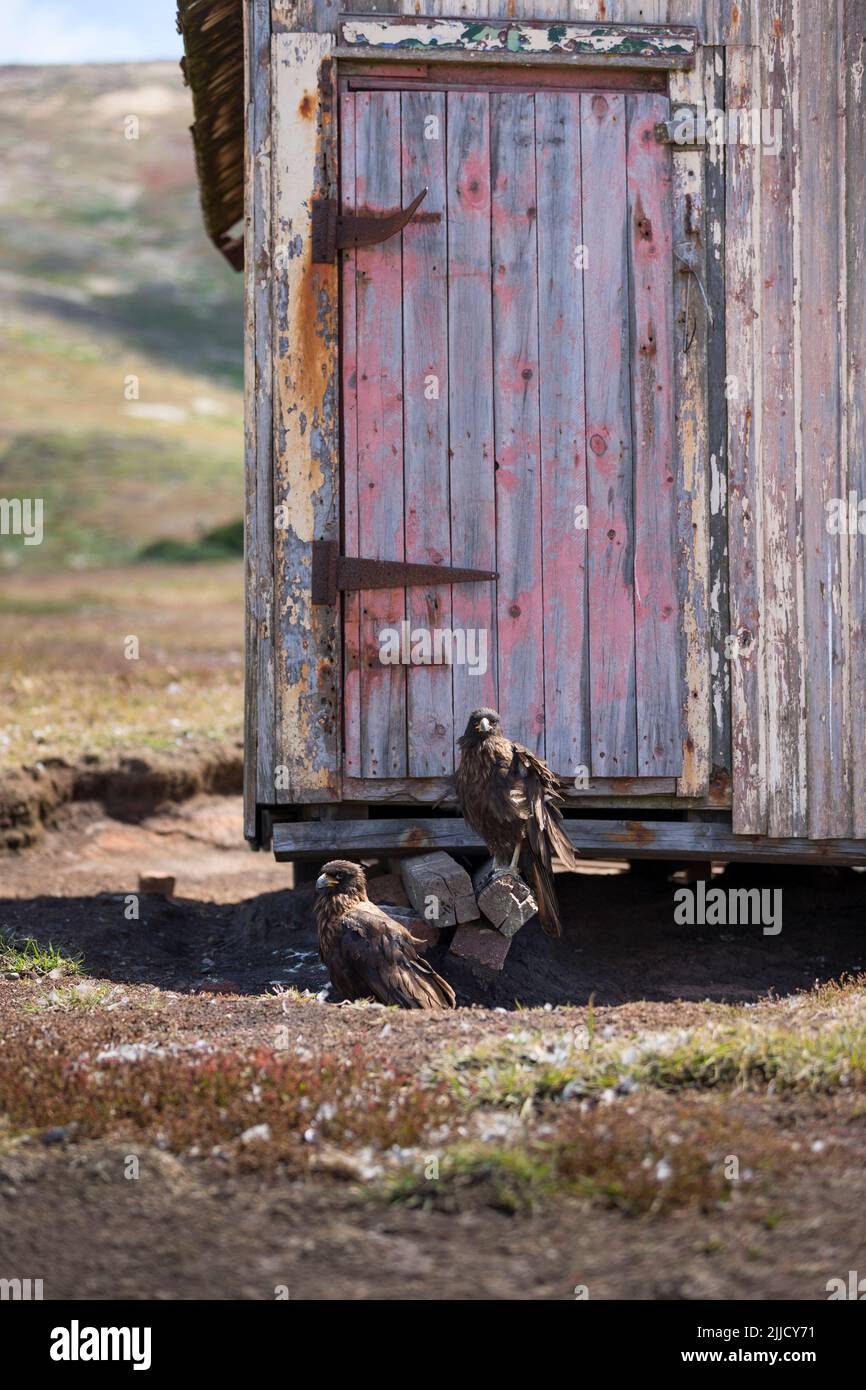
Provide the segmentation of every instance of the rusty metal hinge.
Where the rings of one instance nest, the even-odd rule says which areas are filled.
[[[345,556],[341,555],[337,541],[317,540],[312,545],[311,597],[314,604],[334,605],[339,591],[349,591],[444,585],[456,583],[490,581],[498,578],[497,572],[459,567]]]
[[[314,264],[335,263],[337,250],[377,244],[386,240],[404,228],[412,218],[428,192],[425,186],[406,208],[399,208],[387,213],[339,213],[336,197],[314,198],[311,205],[312,227],[312,259]]]

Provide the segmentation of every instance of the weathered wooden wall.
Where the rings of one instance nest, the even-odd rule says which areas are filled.
[[[864,798],[863,650],[864,544],[862,535],[833,534],[828,525],[828,503],[863,491],[864,301],[863,78],[866,7],[862,0],[816,5],[799,0],[762,0],[758,17],[760,44],[726,50],[727,108],[779,113],[778,150],[743,140],[728,146],[726,217],[728,432],[730,487],[732,694],[735,831],[823,839],[863,834],[866,829]]]
[[[247,187],[254,200],[246,244],[256,252],[247,298],[247,331],[257,345],[247,366],[254,387],[248,420],[248,564],[251,589],[248,729],[255,781],[247,790],[248,833],[256,802],[338,797],[339,732],[333,698],[339,676],[332,620],[317,618],[286,586],[290,567],[308,563],[310,539],[335,527],[337,437],[321,427],[323,404],[333,387],[330,334],[337,287],[286,261],[277,267],[275,360],[269,376],[267,334],[269,251],[288,248],[309,231],[293,141],[299,124],[289,107],[270,138],[270,93],[280,78],[261,78],[273,56],[262,32],[272,25],[276,53],[292,30],[318,32],[328,44],[340,14],[377,13],[696,23],[704,43],[703,94],[687,73],[671,79],[680,99],[781,114],[780,146],[775,154],[740,137],[699,154],[677,152],[674,167],[675,218],[682,215],[686,190],[701,204],[704,267],[714,323],[694,323],[710,365],[703,396],[687,362],[677,362],[677,442],[683,499],[681,543],[691,575],[684,624],[708,625],[709,646],[693,650],[688,717],[693,757],[681,780],[680,792],[699,795],[714,767],[732,770],[736,832],[825,839],[866,835],[866,538],[828,531],[826,503],[834,498],[866,498],[866,198],[863,76],[866,57],[866,0],[497,0],[271,0],[247,0],[250,150]],[[291,323],[305,301],[312,310],[324,378],[301,381],[321,428],[308,433],[306,406],[294,413]],[[268,527],[269,510],[300,480],[298,526],[287,540]],[[304,156],[318,179],[326,178],[322,140],[331,139],[316,91],[315,139]],[[276,426],[273,476],[267,451],[272,409]],[[274,794],[275,768],[288,768],[288,787]],[[707,549],[688,540],[706,527]]]

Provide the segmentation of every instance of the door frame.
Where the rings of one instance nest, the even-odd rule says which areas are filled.
[[[248,576],[247,585],[248,671],[244,833],[259,844],[272,817],[336,814],[356,818],[376,802],[429,808],[447,789],[440,784],[376,783],[344,778],[342,743],[342,680],[338,606],[315,607],[309,586],[314,541],[338,538],[340,522],[340,357],[336,266],[318,266],[311,257],[313,202],[336,194],[338,170],[337,81],[381,68],[396,83],[415,80],[412,61],[372,51],[361,54],[336,44],[334,35],[272,29],[268,17],[250,32],[249,128],[246,149],[246,197]],[[672,784],[599,780],[568,801],[573,806],[659,808],[682,812],[730,807],[730,666],[726,659],[727,613],[726,408],[721,389],[714,389],[708,430],[707,356],[719,381],[724,371],[724,241],[725,152],[674,146],[674,237],[693,240],[693,265],[702,276],[714,317],[711,327],[693,285],[689,306],[689,352],[674,364],[680,549],[687,584],[683,620],[688,691],[684,774]],[[725,82],[713,50],[696,43],[691,63],[660,63],[647,81],[665,81],[672,105],[725,106]],[[623,65],[648,71],[650,63],[622,64],[615,57],[595,60],[586,84],[616,83]],[[580,82],[585,64],[565,56],[545,65],[544,80]],[[490,72],[497,82],[507,69],[519,82],[534,61],[521,53],[498,57]],[[674,326],[682,327],[689,276],[674,276]],[[474,80],[467,55],[437,52],[436,60],[464,66],[464,80]],[[656,34],[660,26],[636,26]]]

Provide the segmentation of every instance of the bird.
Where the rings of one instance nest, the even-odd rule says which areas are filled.
[[[409,930],[368,899],[364,870],[359,864],[343,860],[334,860],[324,865],[316,882],[317,894],[315,909],[320,958],[328,969],[334,986],[348,1001],[372,997],[384,1004],[417,1009],[452,1009],[457,1006],[454,990],[419,954],[417,942]]]
[[[561,936],[561,925],[552,869],[554,855],[568,869],[577,869],[577,855],[566,834],[559,806],[562,800],[560,782],[541,758],[503,734],[499,713],[492,708],[478,708],[469,717],[464,734],[457,741],[462,754],[455,776],[455,791],[467,824],[483,838],[498,870],[518,870],[533,889],[542,928],[548,935]]]

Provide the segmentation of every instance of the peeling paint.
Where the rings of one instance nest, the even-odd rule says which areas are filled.
[[[515,22],[433,19],[412,22],[363,18],[344,22],[340,28],[343,44],[360,48],[401,49],[426,52],[453,49],[476,54],[507,54],[629,57],[652,58],[676,57],[694,59],[696,44],[695,31],[681,27],[643,29],[639,26],[606,26],[563,23],[537,24]]]
[[[331,147],[336,137],[333,101],[331,97],[333,36],[313,34],[277,34],[274,38],[273,200],[275,244],[273,294],[275,358],[274,362],[275,502],[282,507],[281,525],[275,530],[275,560],[278,588],[278,616],[276,672],[276,763],[288,769],[288,787],[277,792],[278,799],[294,801],[336,799],[339,795],[339,753],[335,723],[337,667],[334,642],[334,614],[312,606],[310,591],[311,544],[336,526],[337,468],[337,268],[311,264],[311,198],[329,190],[336,158]]]

